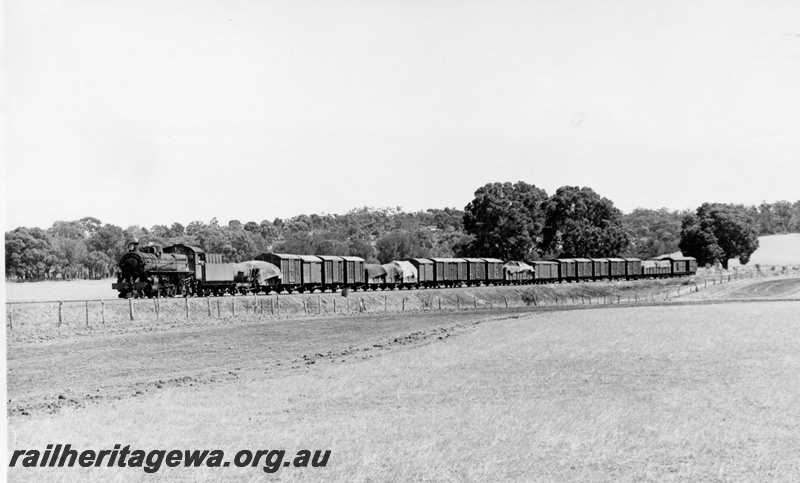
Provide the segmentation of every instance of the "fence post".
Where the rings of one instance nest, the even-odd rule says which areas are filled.
[[[105,324],[104,307],[104,302],[101,298],[100,302],[101,304],[101,318],[102,324]]]
[[[457,296],[457,310],[460,310],[460,299],[458,295]]]
[[[407,298],[403,297],[402,302],[402,311],[405,311],[405,303],[406,299]]]
[[[211,313],[210,300],[207,296],[206,299],[207,303],[208,317],[211,318]]]
[[[235,317],[236,317],[236,311],[235,300],[235,296],[233,296],[232,299],[232,316]]]
[[[159,311],[156,299],[153,299],[154,310],[156,315],[157,321],[159,318]]]
[[[477,298],[476,296],[472,296],[474,297],[474,308],[477,309]]]
[[[385,294],[384,296],[384,312],[388,311],[387,301],[387,297]]]
[[[438,307],[440,311],[442,307],[441,301],[441,297],[439,297],[438,300]]]
[[[133,298],[129,298],[129,311],[130,321],[134,321],[134,312],[132,302]]]
[[[306,315],[308,314],[307,303],[306,299],[303,299],[303,302],[304,312]]]
[[[322,314],[321,296],[319,294],[318,297],[318,314]]]
[[[9,317],[9,330],[12,331],[13,331],[13,308],[11,307],[9,307],[9,313],[8,311]]]
[[[89,300],[85,301],[85,307],[86,323],[87,328],[89,325],[89,314],[88,301]]]
[[[58,318],[58,322],[57,327],[60,327],[62,323],[63,319],[62,318],[62,313],[63,301],[59,301]]]
[[[221,318],[221,314],[219,298],[217,298],[216,301],[216,305],[218,316],[218,318]]]
[[[506,296],[503,296],[506,308],[510,307],[508,305],[508,301]]]

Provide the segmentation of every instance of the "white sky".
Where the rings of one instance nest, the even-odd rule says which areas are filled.
[[[477,188],[489,182],[525,180],[552,193],[562,185],[589,186],[627,213],[636,207],[690,209],[706,201],[756,203],[800,199],[800,1],[408,1],[263,1],[225,0],[49,1],[5,0],[4,21],[5,153],[6,230],[19,226],[50,227],[54,221],[92,216],[120,226],[239,220],[243,222],[314,213],[342,213],[359,206],[401,206],[406,210],[466,206]]]

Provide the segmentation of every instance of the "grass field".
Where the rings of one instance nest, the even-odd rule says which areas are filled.
[[[332,449],[328,468],[285,468],[269,476],[259,468],[163,468],[153,476],[132,468],[75,469],[59,473],[51,469],[10,469],[10,479],[32,481],[130,480],[293,481],[799,481],[800,415],[797,410],[800,399],[800,333],[796,301],[698,306],[611,308],[520,315],[467,326],[421,343],[330,357],[320,354],[278,370],[243,370],[236,379],[218,383],[167,388],[154,394],[47,415],[10,418],[9,448],[42,448],[49,443],[68,442],[77,447],[99,449],[128,444],[140,449],[186,449],[219,448],[233,454],[238,449]],[[160,335],[137,349],[143,358],[170,350],[171,344],[159,344]],[[112,365],[125,357],[112,348],[107,357]],[[311,336],[306,353],[313,353],[321,341]],[[220,369],[232,368],[236,361],[228,361]]]

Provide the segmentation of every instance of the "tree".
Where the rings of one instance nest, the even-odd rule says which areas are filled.
[[[112,263],[108,256],[104,253],[99,251],[93,251],[86,256],[85,264],[89,271],[90,278],[94,279],[98,279],[109,275],[110,270],[111,272]]]
[[[542,250],[564,258],[577,257],[615,257],[620,255],[629,245],[629,236],[621,224],[622,212],[613,206],[613,202],[601,196],[588,187],[565,186],[558,189],[556,193],[544,203],[545,224],[541,246]]]
[[[290,236],[282,242],[276,243],[273,248],[275,253],[286,253],[302,255],[310,255],[314,254],[314,247],[311,240],[311,236],[305,233],[301,233]]]
[[[5,233],[6,276],[13,275],[21,279],[42,279],[49,276],[52,268],[58,265],[59,260],[49,233],[39,228],[30,228],[20,227],[12,231]]]
[[[88,253],[87,246],[83,241],[75,240],[68,238],[56,238],[53,243],[57,257],[57,266],[64,278],[82,278],[83,271]]]
[[[789,201],[779,201],[773,204],[773,211],[775,218],[775,222],[776,230],[780,233],[790,233],[790,224],[792,216],[792,205]]]
[[[65,238],[75,240],[81,240],[85,239],[87,235],[84,226],[78,221],[56,221],[48,231],[53,237]]]
[[[375,261],[375,250],[369,242],[358,238],[349,239],[348,245],[349,255],[364,258],[367,262],[371,262]]]
[[[758,218],[758,233],[761,235],[769,235],[775,233],[775,222],[773,210],[773,206],[765,202],[763,202],[758,208],[759,217]]]
[[[78,222],[83,229],[87,236],[91,236],[101,227],[102,223],[99,219],[92,217],[83,217]]]
[[[103,226],[96,229],[87,242],[88,248],[90,252],[97,251],[105,254],[108,259],[116,261],[126,252],[126,233],[120,227],[110,224],[104,224]]]
[[[701,266],[718,262],[722,264],[723,269],[728,269],[728,259],[738,258],[743,265],[748,263],[751,255],[759,246],[758,235],[755,221],[752,216],[748,215],[743,206],[712,203],[703,203],[696,211],[685,216],[682,223],[681,238],[679,247],[683,254],[694,257]]]
[[[473,253],[471,252],[475,237],[471,235],[463,235],[462,233],[453,245],[452,250],[455,257],[472,257]]]
[[[541,205],[547,198],[546,191],[521,181],[514,184],[508,183],[489,183],[475,191],[475,198],[464,208],[463,225],[466,232],[475,237],[470,251],[486,256],[509,260],[522,260],[530,258],[534,249],[541,238],[544,219],[544,214],[541,209]]]
[[[681,223],[685,212],[669,211],[666,207],[656,210],[637,208],[633,212],[622,217],[622,223],[630,237],[631,243],[625,253],[626,256],[645,259],[653,258],[657,256],[678,251],[678,246],[680,239]]]
[[[793,232],[800,232],[800,200],[799,200],[792,204],[792,214],[790,222],[790,230]]]
[[[378,252],[377,257],[380,263],[389,263],[394,260],[405,260],[409,258],[423,257],[428,255],[428,251],[422,247],[417,237],[405,231],[400,230],[396,230],[382,237],[377,241],[376,246]]]

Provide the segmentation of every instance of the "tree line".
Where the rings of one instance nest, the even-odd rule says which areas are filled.
[[[587,187],[564,186],[551,195],[529,183],[512,183],[490,183],[476,190],[474,198],[463,210],[448,208],[406,213],[400,208],[359,207],[344,214],[300,215],[286,219],[241,222],[235,219],[223,226],[214,218],[208,222],[194,221],[185,226],[181,224],[119,227],[88,216],[76,221],[57,221],[48,229],[20,227],[5,233],[6,279],[29,280],[87,278],[104,278],[114,274],[116,263],[130,241],[167,245],[176,243],[197,246],[211,253],[222,253],[224,261],[244,261],[264,252],[358,256],[375,263],[418,257],[493,257],[505,260],[535,260],[556,257],[633,257],[645,259],[678,251],[697,257],[701,265],[718,262],[727,267],[727,259],[739,257],[745,263],[757,245],[757,236],[800,231],[800,202],[780,202],[756,206],[705,204],[694,211],[653,210],[640,208],[624,215],[611,201]]]

